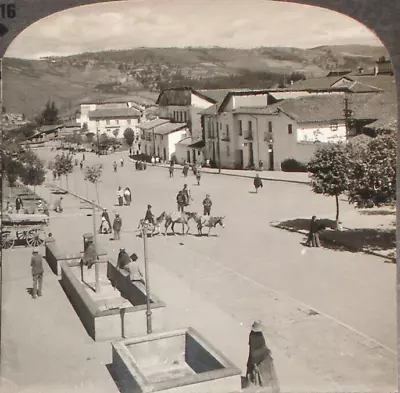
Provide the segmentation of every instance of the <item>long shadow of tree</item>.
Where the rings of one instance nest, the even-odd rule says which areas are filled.
[[[358,252],[367,250],[372,251],[377,251],[392,250],[396,248],[396,229],[356,228],[354,229],[343,229],[338,231],[332,230],[322,230],[320,236],[323,247],[338,250],[345,250],[354,252]],[[300,231],[298,230],[308,231],[310,227],[310,219],[297,218],[297,219],[284,221],[274,226],[292,231]],[[327,219],[317,220],[324,228],[333,228],[334,221]]]

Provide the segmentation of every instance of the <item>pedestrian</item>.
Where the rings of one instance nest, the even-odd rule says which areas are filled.
[[[53,170],[52,174],[53,172],[53,180],[54,182],[57,178],[57,171],[55,170]]]
[[[83,152],[82,161],[85,161],[85,154]]]
[[[58,213],[59,213],[63,212],[62,203],[63,197],[58,198],[60,199],[56,199],[56,201],[54,203],[54,211]]]
[[[174,177],[174,164],[172,160],[169,167],[169,172],[170,178],[173,177]]]
[[[307,241],[306,240],[306,245],[309,247],[320,247],[320,240],[319,233],[321,229],[322,229],[317,220],[317,218],[314,214],[311,219],[310,225],[310,229]]]
[[[183,173],[184,177],[187,177],[189,169],[189,165],[185,162],[183,169]]]
[[[139,168],[138,169],[139,163],[138,161],[135,161],[135,169],[138,170]]]
[[[160,158],[157,156],[155,159],[156,166],[157,164],[158,166],[160,162]]]
[[[155,220],[154,215],[151,211],[152,206],[150,205],[148,205],[144,220],[151,224],[155,225]]]
[[[262,160],[260,160],[259,163],[259,170],[262,171],[263,171],[263,168],[264,164]]]
[[[82,171],[83,165],[83,161],[81,161],[80,164],[80,168]]]
[[[113,164],[114,172],[117,172],[117,164],[115,160]]]
[[[110,228],[111,231],[111,222],[109,217],[108,210],[105,208],[104,207],[102,214],[102,216],[101,217],[106,219],[107,222]]]
[[[203,201],[203,206],[204,212],[203,210],[204,215],[206,215],[210,216],[212,204],[212,202],[208,193]]]
[[[76,157],[74,161],[75,162],[75,166],[78,166],[79,161],[78,160]]]
[[[176,198],[178,207],[178,212],[184,212],[185,204],[185,197],[182,190],[181,189],[178,193]]]
[[[145,285],[145,281],[142,273],[137,262],[138,258],[138,257],[134,252],[130,257],[130,261],[127,267],[130,276],[130,280],[133,282],[140,282]]]
[[[143,161],[143,170],[147,170],[147,162],[145,161]]]
[[[197,168],[196,173],[196,175],[197,185],[200,186],[201,174],[200,168]]]
[[[122,226],[122,220],[120,217],[119,213],[116,213],[116,216],[113,223],[114,236],[114,240],[120,240],[120,233]]]
[[[42,256],[39,255],[37,250],[33,249],[31,260],[31,266],[33,282],[32,294],[32,298],[36,300],[37,296],[42,296],[43,275],[44,271],[43,266],[43,260]]]
[[[98,259],[98,256],[94,242],[94,240],[92,236],[86,238],[86,240],[84,252],[81,261],[81,266],[85,265],[86,266],[90,269],[91,269]]]
[[[153,155],[151,158],[151,163],[153,167],[155,164],[155,158]]]
[[[251,331],[249,335],[249,352],[246,375],[247,380],[252,384],[263,387],[263,391],[267,391],[273,393],[279,393],[280,390],[279,383],[274,365],[273,359],[271,354],[271,350],[267,347],[262,330],[261,321],[257,321],[253,323]]]
[[[129,187],[126,187],[124,191],[124,195],[125,201],[127,206],[130,206],[132,198],[131,195],[132,195],[130,190]]]
[[[110,228],[109,224],[104,216],[102,216],[101,221],[102,219],[101,224],[99,229],[99,233],[102,234],[107,234],[111,232],[111,226]]]
[[[184,184],[184,186],[182,190],[183,196],[184,194],[185,202],[185,206],[188,206],[190,203],[191,197],[190,190],[188,188],[187,184]]]
[[[117,260],[117,268],[121,270],[125,270],[131,261],[131,260],[128,254],[125,250],[125,248],[120,248]]]
[[[254,179],[254,186],[256,190],[256,193],[258,193],[258,188],[263,187],[263,184],[261,178],[260,179],[259,174],[256,174],[256,175]]]
[[[15,201],[16,211],[17,215],[23,206],[24,206],[23,203],[22,199],[18,196]]]
[[[124,193],[120,186],[119,185],[117,192],[118,205],[121,206],[123,206],[124,194]]]
[[[121,157],[120,162],[121,167],[125,166],[124,165],[124,159],[122,158]]]

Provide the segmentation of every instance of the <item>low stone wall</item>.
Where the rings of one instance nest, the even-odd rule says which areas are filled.
[[[144,289],[134,283],[123,282],[122,278],[126,279],[126,277],[118,277],[116,271],[114,275],[117,279],[118,286],[123,289],[125,295],[129,302],[125,302],[123,306],[107,309],[101,309],[98,303],[94,300],[74,273],[68,261],[61,261],[61,283],[70,301],[90,336],[96,341],[111,340],[146,334],[147,330],[146,319],[146,302],[142,303],[140,294]],[[159,331],[164,329],[164,321],[165,303],[153,295],[151,298],[152,322],[153,331]],[[109,291],[110,287],[106,289],[102,298],[103,304],[107,299],[108,293],[111,299],[115,299],[115,294]],[[100,263],[113,264],[108,261],[100,261]],[[121,305],[124,299],[121,298]]]

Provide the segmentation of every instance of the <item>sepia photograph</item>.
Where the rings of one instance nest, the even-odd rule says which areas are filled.
[[[1,60],[1,327],[0,392],[5,393],[91,393],[388,392],[397,390],[396,194],[397,106],[395,71],[389,52],[375,32],[349,16],[321,7],[267,0],[176,0],[76,1],[30,20],[16,34],[7,20],[19,21],[18,0],[0,6],[0,41],[10,33],[15,35]]]

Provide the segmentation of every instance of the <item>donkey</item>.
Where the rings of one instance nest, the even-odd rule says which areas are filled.
[[[161,223],[166,219],[166,212],[164,211],[160,216],[155,219],[155,224],[149,223],[151,224],[147,224],[149,229],[150,229],[150,237],[154,236],[155,231],[157,230],[157,234],[160,234],[161,231],[160,230]],[[139,222],[138,229],[139,230],[141,231],[146,223],[147,222],[143,219],[142,218]]]
[[[199,234],[201,237],[203,235],[202,230],[203,227],[207,227],[209,228],[207,236],[209,236],[212,228],[216,228],[217,223],[218,224],[223,228],[224,228],[224,220],[225,216],[214,217],[210,216],[200,216],[198,220],[197,221],[197,226]]]
[[[190,219],[194,218],[195,213],[185,212],[172,212],[174,213],[167,214],[166,217],[165,226],[165,230],[164,235],[166,235],[167,231],[170,226],[174,234],[176,234],[174,227],[175,224],[180,223],[182,224],[182,234],[185,235],[189,232],[190,228],[189,223]],[[187,226],[187,230],[185,233],[185,226]]]

